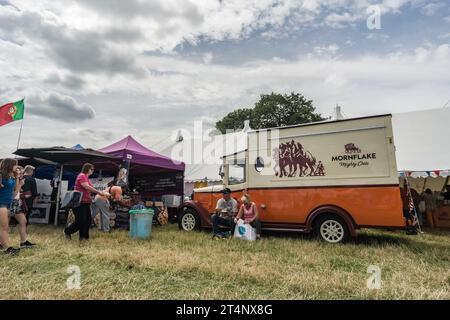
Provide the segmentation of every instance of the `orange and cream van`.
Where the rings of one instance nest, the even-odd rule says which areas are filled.
[[[214,213],[217,201],[222,196],[221,191],[225,186],[231,189],[233,198],[239,200],[244,193],[248,193],[257,206],[263,230],[313,232],[326,241],[332,243],[342,242],[355,235],[358,228],[372,228],[401,229],[405,228],[396,162],[394,140],[390,114],[375,116],[334,121],[326,121],[278,128],[249,131],[247,138],[247,150],[223,157],[224,185],[195,189],[193,199],[184,203],[179,214],[179,227],[184,230],[191,230],[211,227],[210,216]]]

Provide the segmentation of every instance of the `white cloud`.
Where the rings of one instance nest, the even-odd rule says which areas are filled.
[[[313,48],[314,53],[318,56],[330,55],[332,56],[336,54],[339,50],[340,49],[338,45],[336,44],[331,44],[327,46],[317,46]]]
[[[210,64],[212,61],[214,57],[213,53],[209,52],[208,52],[203,55],[203,62],[206,64]]]
[[[430,3],[422,7],[421,12],[422,10],[422,13],[428,16],[432,16],[438,12],[441,9],[446,7],[446,4],[442,2],[438,2],[436,3]]]
[[[325,19],[325,23],[330,26],[336,28],[341,28],[360,19],[361,18],[357,15],[350,14],[349,12],[346,12],[342,14],[333,13],[328,15]]]

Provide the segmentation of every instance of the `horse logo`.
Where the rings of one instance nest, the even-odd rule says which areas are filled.
[[[320,176],[325,176],[325,169],[323,163],[315,158],[311,152],[304,149],[303,145],[299,142],[293,141],[285,143],[280,143],[279,146],[273,149],[273,157],[275,161],[274,170],[277,177],[289,177]]]

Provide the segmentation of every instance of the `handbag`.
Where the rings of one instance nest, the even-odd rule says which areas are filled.
[[[80,206],[81,204],[82,196],[82,192],[76,191],[68,191],[65,195],[63,200],[61,206],[62,209],[69,208],[76,208]]]

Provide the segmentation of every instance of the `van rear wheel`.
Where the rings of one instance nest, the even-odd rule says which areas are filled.
[[[199,230],[200,228],[200,219],[198,214],[194,209],[188,208],[183,211],[183,212],[179,219],[179,229],[186,231]]]
[[[336,215],[330,214],[325,214],[327,215],[320,216],[315,224],[314,231],[315,235],[319,237],[323,241],[334,244],[338,243],[342,243],[348,240],[349,236],[349,232],[348,227],[343,219]]]

